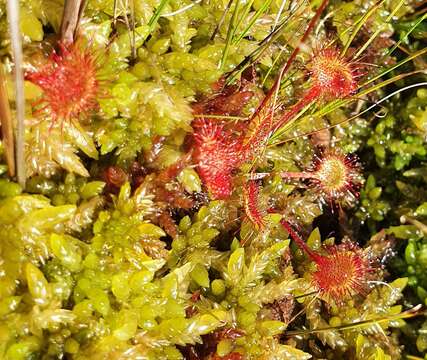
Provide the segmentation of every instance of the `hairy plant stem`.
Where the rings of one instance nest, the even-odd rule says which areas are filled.
[[[322,261],[322,256],[314,252],[302,239],[299,235],[293,228],[290,224],[290,223],[283,219],[282,219],[280,223],[285,229],[288,233],[289,235],[295,242],[301,250],[303,250],[313,261],[318,262]]]

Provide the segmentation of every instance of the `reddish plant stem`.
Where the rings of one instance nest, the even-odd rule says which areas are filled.
[[[287,111],[283,114],[281,118],[275,123],[271,131],[273,133],[285,125],[291,120],[302,110],[307,106],[319,99],[321,91],[317,86],[312,86],[307,92],[304,96]]]
[[[302,44],[305,42],[328,3],[328,0],[323,0],[316,12],[314,17],[310,21],[307,28],[298,44],[291,54],[288,60],[280,70],[278,75],[276,78],[274,83],[259,106],[250,119],[248,123],[253,123],[259,117],[265,117],[261,120],[261,124],[257,126],[258,131],[256,131],[246,142],[247,145],[241,150],[245,158],[249,159],[256,155],[258,145],[253,144],[264,144],[266,140],[272,133],[292,119],[299,111],[319,97],[320,89],[315,87],[311,88],[305,96],[287,112],[282,117],[276,124],[273,120],[273,111],[265,111],[275,93],[278,91],[281,82],[284,75],[289,69],[299,52]],[[262,116],[261,114],[265,112]]]
[[[314,252],[302,239],[299,235],[293,228],[286,220],[282,219],[281,224],[286,230],[289,234],[289,235],[292,239],[297,244],[299,248],[305,252],[312,260],[318,263],[322,260],[322,256]]]
[[[254,114],[251,120],[255,118],[260,111],[262,109],[269,103],[272,97],[276,92],[280,86],[281,81],[284,75],[289,69],[299,52],[302,44],[305,42],[310,34],[319,18],[326,7],[328,3],[328,0],[323,0],[321,4],[317,10],[314,17],[310,21],[306,30],[297,47],[293,51],[288,60],[285,64],[281,69],[273,85]]]
[[[308,172],[280,172],[280,176],[283,178],[289,178],[306,179],[310,179],[315,177],[316,176],[312,173]]]
[[[256,155],[258,149],[257,147],[261,144],[265,144],[269,137],[276,131],[288,123],[301,111],[307,106],[318,100],[321,95],[321,89],[317,86],[312,86],[297,103],[294,104],[290,109],[286,111],[278,121],[272,121],[272,117],[270,114],[266,116],[258,127],[259,131],[254,131],[251,137],[246,141],[246,145],[242,149],[245,158],[249,159]]]
[[[314,174],[310,172],[280,172],[279,175],[283,178],[307,179],[309,179],[316,178]],[[250,179],[251,180],[259,180],[271,175],[272,173],[265,172],[263,173],[257,173],[251,174]]]

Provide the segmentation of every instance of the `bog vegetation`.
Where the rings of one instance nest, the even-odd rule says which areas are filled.
[[[193,360],[294,359],[357,359],[366,360],[423,359],[427,349],[427,325],[423,304],[427,304],[427,151],[426,8],[422,1],[385,0],[321,1],[295,0],[89,0],[85,1],[29,0],[19,1],[24,83],[16,82],[16,39],[8,29],[12,6],[0,5],[0,50],[2,61],[0,96],[1,131],[0,198],[0,359],[189,359]],[[13,121],[24,110],[24,139],[12,134]],[[15,162],[14,149],[25,151],[23,162]],[[19,86],[25,91],[25,109],[19,99]],[[70,4],[81,5],[77,14],[69,11]]]

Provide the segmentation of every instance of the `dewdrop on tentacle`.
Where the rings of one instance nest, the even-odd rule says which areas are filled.
[[[314,251],[304,242],[300,236],[287,221],[282,220],[281,224],[287,231],[292,239],[309,257],[316,264],[316,269],[311,275],[313,285],[323,299],[327,301],[331,300],[337,304],[341,304],[347,299],[355,295],[366,295],[369,290],[369,281],[376,269],[372,266],[371,256],[367,250],[362,249],[356,244],[347,239],[338,245],[326,246],[323,247],[324,255]]]
[[[25,76],[27,80],[39,86],[43,93],[41,99],[33,105],[36,109],[36,113],[44,115],[47,111],[53,124],[66,121],[71,123],[87,116],[98,109],[98,98],[101,94],[101,81],[99,75],[99,70],[98,59],[91,51],[78,41],[72,44],[59,43],[59,51],[53,51],[45,64],[38,68],[28,71]]]

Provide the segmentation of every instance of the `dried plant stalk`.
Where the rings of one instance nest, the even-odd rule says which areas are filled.
[[[3,68],[4,67],[0,66],[0,120],[2,136],[2,141],[4,146],[5,152],[6,161],[8,166],[8,172],[11,177],[15,176],[15,158],[14,143],[13,128],[13,124],[8,97],[6,85],[6,80]]]
[[[86,3],[86,0],[66,0],[65,2],[60,31],[61,37],[61,41],[64,43],[72,43],[74,40],[75,34]]]
[[[7,9],[10,33],[12,50],[15,67],[15,83],[16,105],[16,117],[17,121],[16,130],[16,164],[17,180],[22,187],[25,187],[25,181],[26,177],[25,170],[24,147],[25,137],[25,127],[24,123],[25,115],[24,77],[22,66],[23,60],[21,34],[19,27],[20,22],[19,7],[19,2],[14,0],[7,0]]]

